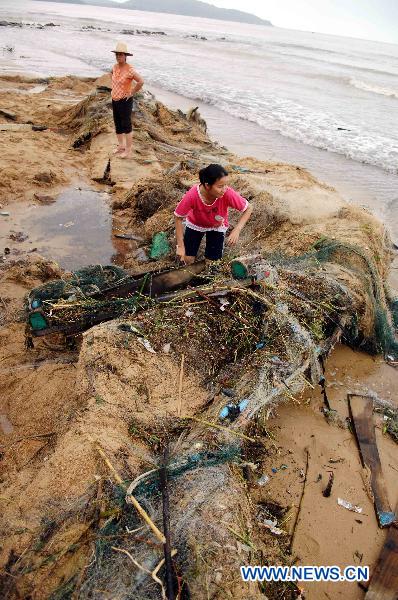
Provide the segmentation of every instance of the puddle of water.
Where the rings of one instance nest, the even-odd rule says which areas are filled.
[[[108,202],[109,195],[105,192],[99,192],[89,188],[80,189],[72,186],[60,194],[55,203],[47,206],[23,203],[14,205],[9,208],[9,216],[0,216],[0,251],[7,247],[11,249],[10,257],[15,258],[14,252],[22,251],[24,253],[35,248],[39,254],[54,260],[64,269],[73,270],[91,264],[110,264],[114,255],[119,250],[112,245],[112,217]],[[23,242],[14,242],[8,237],[13,233],[22,232],[29,237]]]
[[[13,426],[6,415],[4,414],[0,414],[0,426],[4,434],[4,435],[8,435],[12,433],[14,429]]]

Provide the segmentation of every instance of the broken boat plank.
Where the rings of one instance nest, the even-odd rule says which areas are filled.
[[[378,522],[380,527],[385,527],[391,525],[396,519],[396,515],[391,509],[388,498],[375,436],[375,430],[373,420],[373,399],[367,396],[352,394],[348,394],[350,410],[359,447],[361,459],[363,466],[370,469],[371,477],[371,485]]]
[[[365,600],[398,600],[398,528],[395,523],[389,530],[384,544],[376,564],[367,592],[365,596]],[[398,514],[398,503],[395,510]]]

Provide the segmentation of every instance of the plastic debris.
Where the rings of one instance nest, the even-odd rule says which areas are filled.
[[[234,397],[236,396],[236,392],[231,388],[223,388],[221,391],[222,393],[228,397]]]
[[[265,347],[266,343],[263,339],[262,341],[261,341],[256,344],[256,348],[257,350],[261,349]]]
[[[171,349],[171,344],[169,343],[167,343],[163,345],[162,350],[163,352],[167,354],[169,353]]]
[[[185,313],[185,316],[189,317],[193,316],[194,312],[192,310],[188,309]]]
[[[219,298],[220,306],[221,304],[220,309],[221,311],[225,311],[226,306],[230,304],[230,302],[224,298]]]
[[[164,232],[159,232],[153,235],[152,244],[150,250],[150,259],[158,259],[163,257],[167,255],[170,251],[170,247],[169,243],[167,239],[167,234]]]
[[[219,418],[222,420],[228,418],[232,421],[238,417],[240,413],[244,411],[248,405],[248,399],[243,399],[239,404],[235,404],[231,403],[227,404],[219,413]]]
[[[146,338],[140,337],[139,336],[138,341],[148,352],[153,353],[155,354],[156,352],[152,347],[150,343]]]
[[[338,497],[337,504],[353,512],[360,513],[362,513],[362,507],[360,507],[349,502],[343,499],[339,498]]]
[[[281,529],[276,527],[278,521],[274,520],[274,521],[266,519],[262,523],[263,526],[270,530],[270,532],[276,535],[281,535],[285,533],[286,532]]]
[[[6,211],[2,211],[1,213],[0,211],[0,216],[9,216],[10,214],[10,213]]]
[[[143,237],[130,233],[119,233],[121,234],[116,233],[115,232],[114,237],[127,240],[133,240],[139,242],[143,242],[145,241]]]
[[[258,485],[263,486],[270,481],[270,477],[268,475],[264,474],[258,479],[257,483]]]
[[[278,472],[278,468],[273,468],[271,469],[274,474]]]

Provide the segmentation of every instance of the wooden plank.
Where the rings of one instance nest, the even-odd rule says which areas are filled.
[[[359,447],[362,464],[370,470],[371,476],[371,485],[378,522],[380,527],[385,527],[389,526],[397,520],[397,516],[392,510],[389,503],[387,492],[376,441],[373,419],[373,399],[367,396],[351,394],[348,394],[349,405],[352,418]]]
[[[398,600],[398,528],[395,523],[389,530],[385,542],[378,559],[367,592],[365,596],[365,600]],[[395,510],[398,514],[398,503]]]

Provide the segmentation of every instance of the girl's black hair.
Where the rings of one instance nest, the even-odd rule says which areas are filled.
[[[224,167],[218,164],[211,164],[204,168],[199,171],[199,177],[201,185],[213,185],[215,182],[223,177],[228,175],[228,173]]]

